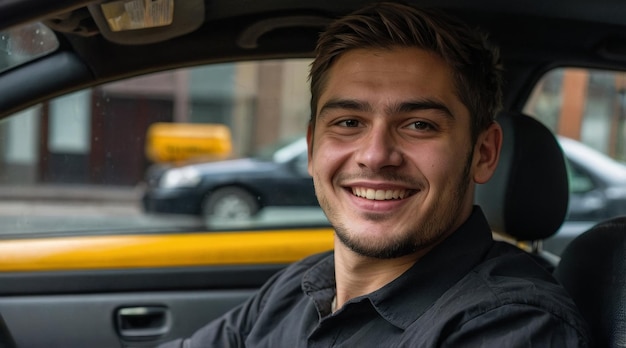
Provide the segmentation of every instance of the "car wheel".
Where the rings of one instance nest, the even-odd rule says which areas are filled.
[[[232,220],[248,219],[253,216],[259,211],[260,207],[257,197],[242,188],[234,187],[224,187],[209,193],[203,204],[203,216],[206,221],[210,221],[215,219]]]

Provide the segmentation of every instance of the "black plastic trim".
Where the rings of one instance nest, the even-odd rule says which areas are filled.
[[[104,293],[109,292],[155,291],[207,289],[255,289],[259,287],[270,277],[286,265],[274,265],[218,266],[176,268],[103,270],[55,272],[10,272],[0,273],[0,296],[32,295]]]
[[[61,51],[34,61],[8,72],[4,73],[0,79],[0,90],[3,94],[0,100],[0,118],[27,106],[31,106],[48,98],[65,93],[93,80],[93,76],[87,66],[75,55],[69,52]]]

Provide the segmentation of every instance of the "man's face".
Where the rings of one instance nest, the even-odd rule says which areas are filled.
[[[361,255],[379,258],[391,258],[403,256],[430,247],[447,236],[466,220],[471,211],[473,196],[472,172],[473,168],[473,147],[471,143],[469,112],[456,95],[451,70],[438,55],[416,48],[398,48],[391,50],[360,49],[348,51],[338,58],[328,73],[328,82],[319,98],[315,129],[309,129],[309,172],[313,177],[317,196],[340,241],[350,249]]]

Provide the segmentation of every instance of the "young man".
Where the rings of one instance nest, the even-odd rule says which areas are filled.
[[[587,346],[587,330],[574,305],[554,279],[524,253],[510,245],[494,242],[488,225],[479,207],[473,206],[474,184],[487,182],[497,166],[502,137],[501,130],[493,118],[500,106],[500,74],[498,56],[477,33],[437,12],[379,2],[334,22],[320,37],[311,71],[312,115],[308,130],[309,166],[320,204],[336,231],[334,252],[313,256],[291,266],[273,277],[253,298],[197,332],[190,340],[173,342],[170,347],[421,347],[448,346],[452,347]]]

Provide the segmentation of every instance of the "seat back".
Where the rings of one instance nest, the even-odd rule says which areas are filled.
[[[556,277],[570,294],[589,324],[597,347],[626,347],[626,216],[611,219],[596,225],[573,240],[565,249],[561,256],[561,260],[554,273]]]
[[[558,141],[548,128],[530,116],[513,112],[502,112],[497,119],[503,130],[503,142],[499,164],[491,180],[485,184],[476,186],[475,203],[481,206],[493,230],[519,241],[535,241],[544,239],[556,233],[564,221],[567,212],[569,195],[567,173],[564,155]]]

